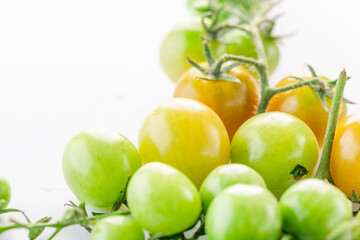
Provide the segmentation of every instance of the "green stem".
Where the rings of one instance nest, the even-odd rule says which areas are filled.
[[[13,225],[8,226],[4,226],[0,227],[0,233],[2,233],[8,230],[19,228],[24,228],[29,230],[43,228],[49,227],[52,228],[56,228],[56,232],[57,232],[66,227],[73,225],[80,225],[85,226],[94,224],[101,219],[111,216],[124,215],[129,215],[131,211],[127,210],[124,210],[126,211],[120,211],[112,212],[104,214],[91,217],[75,218],[63,220],[59,221],[55,223],[36,223],[32,224],[30,223],[24,224],[16,222],[15,221]]]
[[[343,93],[347,78],[345,69],[341,73],[336,85],[336,89],[331,108],[325,138],[325,142],[323,148],[322,154],[319,167],[315,175],[315,178],[325,179],[329,179],[329,182],[333,183],[331,176],[329,167],[334,136],[340,107],[342,100]]]

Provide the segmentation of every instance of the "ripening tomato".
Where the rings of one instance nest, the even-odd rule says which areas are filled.
[[[245,165],[241,164],[227,164],[218,167],[211,172],[206,178],[200,188],[200,193],[204,208],[205,212],[208,208],[210,204],[217,195],[226,188],[239,183],[243,184],[254,185],[260,186],[266,188],[266,184],[260,175],[254,170]]]
[[[0,210],[6,208],[8,205],[10,201],[11,195],[11,190],[10,185],[6,178],[1,175],[0,176]]]
[[[233,240],[237,239],[252,240],[278,240],[281,234],[281,224],[282,226],[280,208],[276,198],[266,189],[261,187],[241,184],[236,184],[219,193],[215,198],[208,209],[205,221],[205,230],[209,240]]]
[[[138,170],[130,180],[127,195],[127,201],[130,209],[133,216],[140,225],[151,233],[156,234],[161,233],[167,236],[175,234],[184,231],[195,224],[201,212],[201,199],[196,187],[186,176],[171,166],[157,162],[153,162],[145,165]]]
[[[352,208],[351,203],[341,191],[334,186],[319,179],[307,179],[299,182],[290,187],[283,195],[280,200],[280,205],[283,218],[283,228],[286,233],[290,233],[300,240],[315,240],[326,239],[326,236],[336,227],[341,223],[352,218]]]
[[[334,181],[336,186],[342,190],[349,198],[352,194],[352,190],[355,190],[360,195],[360,114],[354,114],[349,116],[340,122],[337,126],[334,139],[332,153],[331,157],[330,164],[331,175]]]
[[[316,94],[310,87],[305,86],[300,88],[276,94],[276,95],[272,97],[267,108],[267,111],[277,111],[286,112],[291,114],[301,119],[311,128],[315,135],[321,148],[323,146],[327,125],[329,115],[326,112],[322,106],[321,103]],[[299,81],[290,77],[287,77],[282,80],[276,85],[277,88],[282,87],[299,82]],[[342,103],[340,108],[339,117],[339,121],[346,117],[346,113],[347,111],[345,103]],[[327,99],[327,104],[329,109],[330,109],[332,101],[331,99]],[[328,79],[324,77],[319,77],[325,81],[328,81]],[[310,79],[308,76],[304,79]]]
[[[96,224],[91,232],[90,240],[118,240],[122,239],[131,240],[144,240],[145,238],[142,228],[133,220],[131,218],[124,216],[113,216],[102,219],[98,222]]]
[[[224,125],[221,120],[215,112],[205,105],[195,100],[182,98],[174,98],[161,105],[156,109],[147,117],[142,126],[138,137],[139,149],[143,164],[156,161],[165,163],[178,169],[190,178],[198,188],[205,178],[212,170],[218,166],[229,162],[230,148],[229,138]]]
[[[268,188],[271,191],[279,198],[285,190],[300,179],[306,177],[311,177],[317,164],[319,148],[315,136],[309,127],[301,120],[287,113],[274,112],[260,114],[251,118],[241,126],[234,136],[231,145],[231,162],[244,164],[252,168],[256,171],[263,177]]]
[[[163,69],[170,79],[175,82],[178,81],[182,74],[191,67],[187,60],[187,56],[196,61],[197,62],[203,62],[206,60],[203,52],[203,39],[201,36],[205,34],[205,31],[202,26],[200,18],[195,18],[195,19],[177,26],[165,37],[160,48],[160,62]],[[253,58],[257,58],[257,55],[255,47],[249,36],[240,30],[235,30],[225,33],[221,38],[222,41],[229,43],[230,44],[221,44],[215,41],[208,41],[209,46],[216,59],[225,53],[244,56]],[[272,73],[275,69],[278,63],[279,57],[279,49],[278,49],[275,38],[265,37],[262,38],[269,67],[269,72]]]
[[[259,103],[259,91],[256,82],[246,69],[242,66],[238,66],[229,71],[229,74],[239,79],[240,83],[221,80],[211,81],[203,80],[196,77],[205,75],[193,67],[183,74],[176,86],[174,93],[174,97],[182,97],[195,99],[205,104],[211,108],[217,113],[224,123],[231,140],[239,126],[248,119],[256,114]]]
[[[119,133],[104,129],[89,129],[80,132],[69,141],[64,151],[62,163],[64,176],[67,183],[77,198],[96,208],[107,210],[112,208],[113,204],[124,194],[126,185],[128,179],[141,165],[141,161],[140,156],[135,146],[126,138]]]

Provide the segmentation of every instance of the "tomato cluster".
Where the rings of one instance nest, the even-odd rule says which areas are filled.
[[[280,81],[275,88],[264,88],[264,74],[273,71],[278,63],[279,53],[275,38],[260,32],[258,38],[267,61],[257,61],[261,52],[251,36],[238,29],[221,34],[222,41],[215,37],[216,27],[207,26],[204,19],[197,19],[187,24],[177,27],[167,35],[160,49],[160,60],[165,71],[172,80],[177,81],[172,98],[154,109],[142,124],[138,138],[138,148],[120,133],[104,129],[91,129],[83,130],[71,139],[65,148],[62,161],[63,171],[66,182],[79,201],[103,213],[93,215],[102,217],[89,218],[83,204],[75,208],[58,227],[70,226],[74,221],[89,230],[93,224],[91,240],[104,240],[117,239],[140,240],[145,239],[145,233],[150,235],[150,239],[186,239],[183,234],[192,234],[191,240],[206,235],[209,240],[226,240],[241,239],[264,240],[292,239],[309,240],[332,239],[354,239],[360,235],[360,216],[353,220],[351,200],[359,202],[360,182],[360,114],[346,117],[346,104],[341,102],[338,115],[331,115],[330,121],[339,120],[332,146],[330,165],[331,175],[335,185],[313,178],[316,172],[322,147],[332,140],[331,136],[325,140],[325,133],[330,131],[328,110],[337,104],[332,99],[336,82],[320,76],[310,67],[311,76],[289,76]],[[253,1],[217,0],[204,3],[209,8],[226,3],[252,13],[264,0]],[[10,198],[10,186],[4,178],[0,176],[0,213],[8,205]],[[255,74],[247,64],[225,64],[226,59],[233,55],[245,56],[242,61],[254,65],[259,74]],[[258,113],[265,91],[271,92],[265,113]],[[40,226],[21,225],[40,235],[48,220],[44,219]],[[203,45],[202,36],[210,33],[213,38]],[[226,20],[231,19],[231,13],[226,12],[219,17]],[[131,217],[123,215],[122,208],[131,211]],[[189,6],[196,5],[198,1],[189,0]],[[187,54],[194,60],[186,61]]]

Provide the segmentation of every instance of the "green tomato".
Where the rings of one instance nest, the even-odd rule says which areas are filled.
[[[315,135],[309,127],[301,120],[287,113],[273,112],[258,115],[250,119],[241,126],[235,134],[231,144],[231,161],[234,163],[242,163],[256,170],[264,179],[269,190],[273,192],[278,198],[290,186],[303,177],[312,177],[318,160],[318,155],[319,149]]]
[[[203,204],[205,212],[213,200],[221,191],[230,186],[241,183],[241,184],[256,185],[261,187],[266,188],[266,184],[260,175],[254,170],[250,168],[245,165],[239,164],[230,164],[224,165],[218,167],[211,172],[204,181],[200,189],[200,194]]]
[[[280,204],[283,220],[284,230],[289,233],[294,234],[299,240],[314,240],[325,239],[328,234],[337,226],[341,223],[352,218],[352,207],[351,203],[341,191],[332,185],[317,179],[307,179],[302,181],[301,181],[289,188],[283,195],[280,200]]]
[[[163,41],[160,50],[160,62],[163,69],[170,79],[176,83],[182,74],[191,67],[187,60],[187,56],[196,61],[197,62],[203,62],[206,60],[203,52],[203,39],[200,37],[206,33],[202,26],[199,18],[196,18],[191,21],[179,25],[169,32]],[[235,30],[227,33],[222,36],[222,40],[230,44],[223,44],[213,41],[209,41],[208,43],[215,57],[217,58],[226,53],[231,54],[244,56],[248,57],[257,58],[255,47],[248,35],[239,30]],[[279,51],[275,39],[267,37],[263,37],[263,42],[264,46],[270,73],[274,72],[279,60]]]
[[[120,134],[109,130],[101,129],[90,129],[81,132],[71,139],[64,150],[63,159],[63,173],[66,181],[70,188],[79,200],[98,208],[103,209],[111,209],[114,203],[121,197],[124,192],[129,176],[133,175],[137,169],[141,167],[141,161],[140,156],[135,146],[126,138]]]
[[[103,219],[96,223],[91,233],[90,240],[119,240],[123,239],[130,240],[144,240],[145,238],[144,233],[142,229],[135,221],[128,217],[122,216],[112,216]]]
[[[145,165],[138,170],[131,179],[129,185],[127,193],[127,201],[132,214],[138,223],[145,229],[154,234],[161,233],[165,235],[172,235],[183,231],[195,224],[201,211],[201,201],[200,196],[196,188],[188,178],[176,169],[163,163],[153,162]]]
[[[229,163],[230,149],[230,141],[225,126],[217,114],[211,109],[205,105],[195,100],[183,98],[175,98],[166,102],[153,111],[146,119],[141,128],[138,140],[139,144],[139,151],[144,164],[151,162],[162,162],[170,165],[179,170],[192,180],[197,187],[200,187],[203,181],[210,172],[218,166]]]
[[[205,221],[205,229],[208,236],[209,240],[232,240],[236,239],[267,240],[278,240],[281,234],[281,215],[279,206],[276,198],[267,190],[261,187],[241,184],[236,184],[222,191],[212,202],[208,210]]]
[[[1,175],[0,176],[0,210],[6,208],[8,205],[10,201],[11,197],[11,190],[10,185],[6,178]]]

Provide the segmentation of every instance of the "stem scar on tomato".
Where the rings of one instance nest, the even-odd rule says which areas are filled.
[[[293,170],[292,169],[291,173],[289,173],[293,175],[295,180],[299,180],[308,173],[308,170],[304,167],[298,164],[297,164]]]

